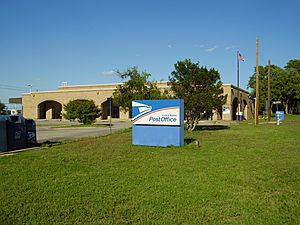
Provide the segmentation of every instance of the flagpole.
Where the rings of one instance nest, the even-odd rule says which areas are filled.
[[[239,51],[237,51],[237,87],[239,87]]]
[[[236,120],[239,121],[240,109],[240,86],[239,88],[240,84],[240,79],[239,75],[240,77],[239,70],[239,54],[240,54],[238,50],[237,52],[237,79],[238,95],[238,111],[236,116]]]

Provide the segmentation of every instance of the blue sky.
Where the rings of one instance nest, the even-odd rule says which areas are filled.
[[[0,0],[0,101],[7,103],[9,97],[17,97],[29,90],[27,84],[32,84],[32,89],[41,91],[54,90],[63,82],[68,82],[68,85],[77,85],[103,83],[114,83],[123,81],[112,72],[116,70],[125,70],[132,66],[137,66],[142,71],[146,71],[152,74],[151,80],[167,80],[178,60],[189,59],[209,68],[215,68],[220,72],[222,82],[236,84],[236,52],[240,51],[246,60],[240,63],[240,73],[241,87],[246,88],[249,77],[253,73],[255,65],[255,49],[256,37],[260,40],[259,59],[260,65],[267,65],[267,61],[271,58],[272,63],[282,67],[291,59],[300,58],[300,30],[299,26],[300,18],[299,10],[300,4],[299,0],[279,1],[242,1],[230,0],[224,1],[180,0],[155,0],[147,1],[128,0],[124,1],[78,0]]]

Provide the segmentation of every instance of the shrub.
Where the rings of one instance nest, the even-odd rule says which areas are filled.
[[[98,107],[95,104],[93,100],[89,100],[79,99],[78,100],[74,100],[70,101],[67,105],[64,105],[64,109],[66,113],[63,115],[65,119],[70,120],[75,120],[77,119],[84,124],[91,124],[96,121],[95,120],[96,118],[100,116],[100,111]]]

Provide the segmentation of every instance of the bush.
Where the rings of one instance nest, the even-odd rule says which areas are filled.
[[[298,115],[300,114],[300,104],[298,105],[294,108],[293,114]]]
[[[96,118],[100,116],[100,111],[93,101],[91,100],[87,100],[77,99],[79,100],[74,100],[70,101],[67,105],[64,105],[64,110],[67,112],[63,115],[65,119],[70,120],[75,120],[77,119],[84,124],[91,124],[96,121],[95,120]]]

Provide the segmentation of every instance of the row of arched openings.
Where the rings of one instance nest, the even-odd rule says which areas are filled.
[[[48,101],[44,101],[38,105],[38,119],[60,119],[62,118],[62,114],[63,106],[62,104],[56,101],[50,100],[46,100]],[[106,101],[101,104],[101,118],[103,119],[107,119],[107,118],[111,113],[112,118],[118,118],[120,117],[119,106],[113,103],[112,104],[112,108],[110,112],[109,108],[109,104],[107,99]]]
[[[50,100],[42,102],[38,106],[38,119],[61,119],[62,117],[62,112],[63,108],[62,104],[56,101]],[[107,119],[111,112],[113,118],[119,118],[120,116],[119,106],[115,104],[112,105],[112,109],[110,113],[109,106],[109,101],[106,100],[106,101],[101,104],[102,113],[101,114],[101,118],[103,119]],[[237,119],[236,114],[238,110],[238,100],[239,99],[235,98],[232,103],[232,120],[236,120]],[[245,117],[246,114],[247,116],[247,103],[244,99],[241,103],[241,111]],[[220,120],[222,117],[222,115],[220,115]],[[244,117],[243,119],[248,119]]]

